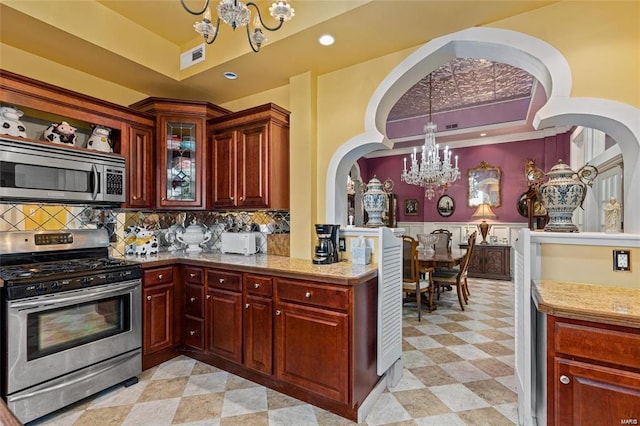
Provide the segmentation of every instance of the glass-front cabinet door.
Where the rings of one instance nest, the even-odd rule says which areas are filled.
[[[159,190],[160,198],[159,203],[161,207],[203,207],[202,187],[203,129],[204,123],[198,119],[191,120],[174,117],[161,118],[163,132],[161,154],[161,161],[160,186]]]

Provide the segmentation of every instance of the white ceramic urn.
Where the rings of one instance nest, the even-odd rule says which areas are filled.
[[[572,216],[575,209],[581,205],[586,194],[587,186],[577,177],[577,173],[570,168],[570,166],[560,161],[545,174],[549,179],[546,183],[542,184],[539,190],[540,194],[540,200],[546,209],[549,216],[549,221],[543,231],[572,232],[578,232],[578,229],[572,221]]]
[[[197,252],[202,251],[201,245],[209,241],[212,237],[211,232],[202,225],[198,224],[194,221],[183,231],[176,231],[176,239],[181,242],[187,245],[186,252]]]
[[[382,189],[382,182],[375,176],[367,183],[367,190],[362,197],[364,208],[368,215],[368,220],[365,226],[372,227],[385,226],[382,220],[382,216],[386,208],[386,200],[387,194]]]

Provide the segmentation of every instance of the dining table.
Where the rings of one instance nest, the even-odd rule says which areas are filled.
[[[453,248],[446,250],[440,250],[434,249],[425,251],[421,250],[418,250],[418,261],[420,270],[431,268],[446,268],[450,269],[460,264],[464,258],[467,252],[467,249]],[[437,309],[437,305],[433,302],[433,298],[429,297],[429,312],[432,312]],[[451,286],[447,286],[447,290],[452,290]]]
[[[467,249],[454,248],[447,250],[440,250],[418,251],[418,259],[420,268],[446,268],[450,269],[460,264],[466,255]]]

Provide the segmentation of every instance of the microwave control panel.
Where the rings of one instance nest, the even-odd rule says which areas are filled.
[[[124,171],[117,169],[109,169],[109,167],[106,171],[106,186],[105,193],[113,195],[120,195],[124,194]]]

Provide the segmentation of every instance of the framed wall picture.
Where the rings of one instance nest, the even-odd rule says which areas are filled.
[[[407,216],[418,215],[418,207],[419,207],[417,199],[405,199],[405,215]]]
[[[455,203],[452,197],[445,194],[440,197],[437,204],[437,208],[439,215],[443,217],[447,217],[451,216],[454,212],[455,208]]]

